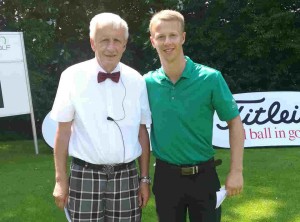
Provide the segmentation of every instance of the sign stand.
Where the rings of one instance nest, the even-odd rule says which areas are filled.
[[[34,112],[32,102],[31,92],[29,79],[27,63],[25,51],[24,41],[22,41],[21,41],[23,57],[24,61],[24,68],[25,72],[26,80],[28,91],[28,95],[30,108],[30,112],[32,128],[33,135],[35,148],[35,153],[38,154],[39,154],[37,138],[36,129],[34,114]],[[19,33],[21,34],[21,39],[23,40],[23,33]]]
[[[23,32],[0,32],[0,80],[2,88],[1,95],[2,102],[0,108],[0,117],[27,114],[31,114],[31,120],[34,143],[35,149],[35,153],[38,154],[39,152],[37,138],[35,121],[31,95],[30,84],[28,75],[28,71],[23,36]]]

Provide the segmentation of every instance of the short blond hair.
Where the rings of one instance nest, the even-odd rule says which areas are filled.
[[[174,10],[161,10],[153,15],[150,21],[149,27],[149,31],[151,35],[151,30],[154,23],[161,20],[162,21],[177,21],[180,23],[183,33],[185,28],[184,19],[183,15],[179,12]]]

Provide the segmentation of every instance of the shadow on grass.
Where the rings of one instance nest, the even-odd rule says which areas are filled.
[[[223,204],[222,222],[236,221],[241,222],[300,222],[299,206],[298,202],[300,198],[300,192],[298,188],[300,181],[300,164],[298,160],[300,155],[300,149],[290,148],[279,148],[269,149],[253,149],[245,150],[244,161],[244,190],[242,195],[238,197],[227,198]],[[223,157],[223,165],[218,170],[222,182],[225,183],[225,181],[229,167],[229,151],[223,150],[219,150],[217,156]]]

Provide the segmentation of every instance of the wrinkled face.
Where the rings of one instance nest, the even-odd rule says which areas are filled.
[[[183,50],[182,45],[184,44],[185,38],[185,32],[183,32],[180,23],[177,21],[165,21],[159,20],[152,25],[150,39],[153,47],[156,49],[159,56],[162,61],[167,62],[173,62],[177,60],[182,54],[183,56]]]
[[[94,52],[98,62],[101,66],[106,72],[112,72],[120,61],[123,54],[126,48],[127,41],[125,38],[125,28],[115,28],[111,25],[106,25],[104,26],[98,26],[95,34],[94,39],[90,39],[91,46]]]

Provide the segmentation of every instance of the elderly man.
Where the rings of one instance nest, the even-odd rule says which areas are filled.
[[[146,125],[151,123],[151,119],[145,82],[137,71],[120,62],[122,56],[126,48],[128,36],[128,27],[126,22],[117,15],[110,13],[102,13],[95,16],[90,23],[90,41],[91,47],[95,53],[95,58],[69,67],[62,73],[57,93],[51,113],[51,117],[59,123],[55,140],[54,153],[56,182],[53,194],[56,203],[59,208],[66,208],[70,215],[71,220],[75,222],[84,221],[129,221],[141,221],[141,207],[146,206],[149,196],[149,140]],[[67,159],[68,153],[72,158],[70,178],[67,175]],[[139,178],[135,161],[138,157],[141,174]]]

